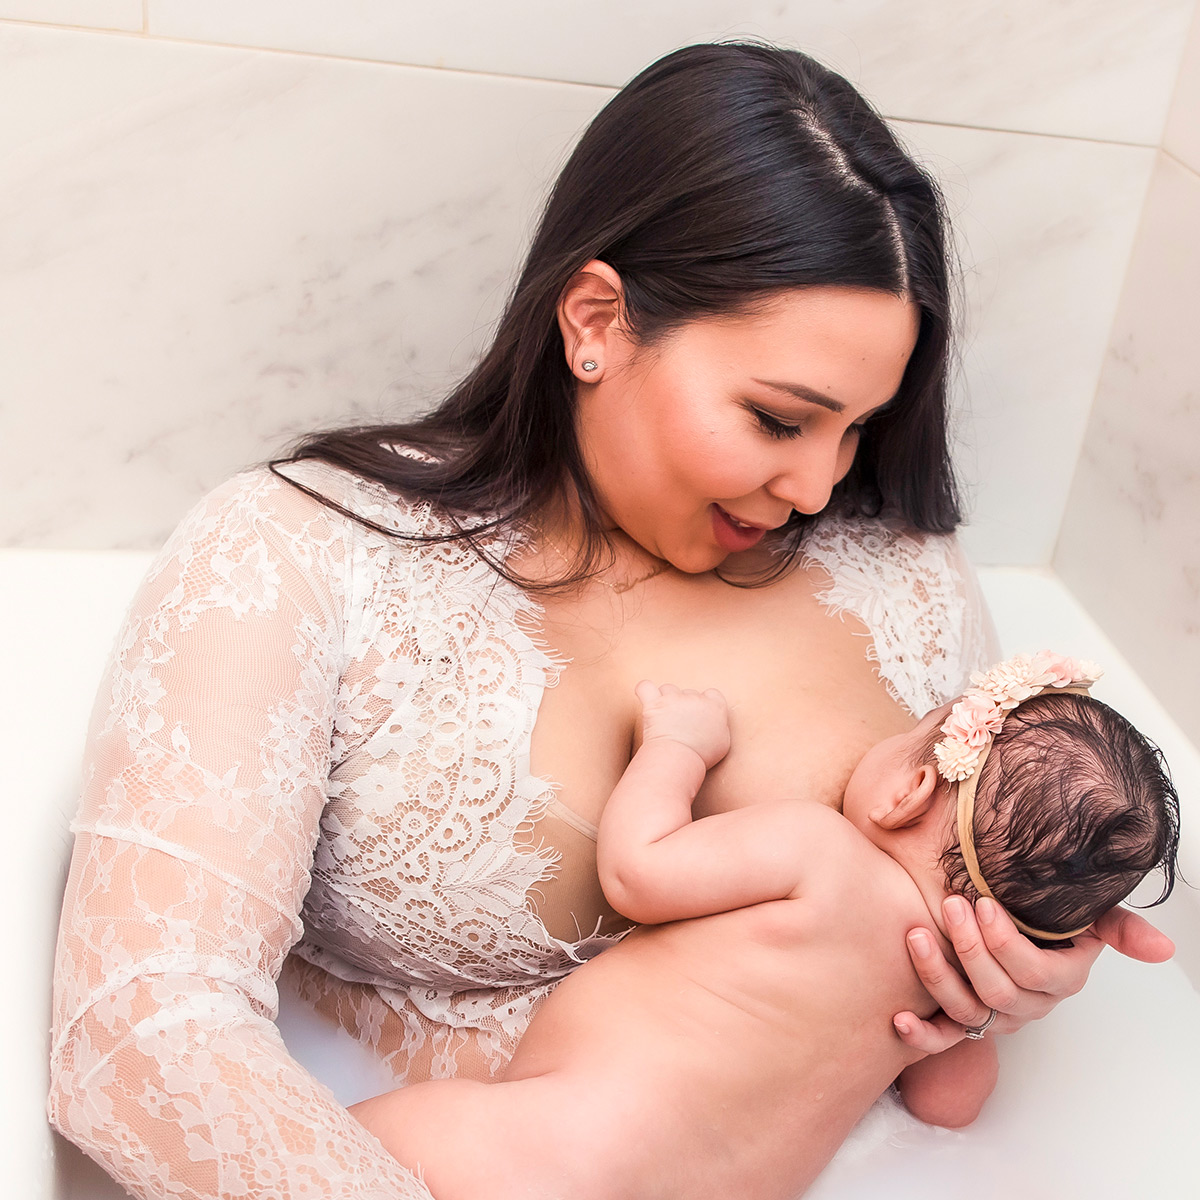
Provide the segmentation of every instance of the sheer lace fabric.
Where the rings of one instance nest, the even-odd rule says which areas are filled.
[[[556,871],[556,853],[531,833],[554,799],[550,785],[528,774],[529,740],[542,695],[561,667],[525,631],[537,627],[537,605],[459,546],[397,542],[344,519],[264,472],[248,473],[220,489],[195,509],[158,558],[134,604],[97,705],[58,951],[51,1120],[138,1196],[219,1197],[429,1197],[423,1185],[397,1165],[287,1053],[272,1023],[285,957],[296,989],[389,1061],[397,1080],[496,1073],[552,983],[611,940],[591,929],[570,940],[553,937],[536,914],[536,889]],[[825,603],[857,614],[873,635],[873,655],[895,696],[916,713],[950,696],[988,652],[953,540],[913,537],[878,525],[826,522],[809,549],[831,575]],[[310,486],[374,520],[412,533],[440,529],[439,515],[319,465],[293,469]]]
[[[920,716],[960,693],[969,681],[969,673],[999,657],[998,642],[974,576],[955,538],[915,534],[885,522],[860,520],[822,521],[806,540],[804,553],[828,573],[831,583],[816,596],[832,613],[851,612],[867,627],[873,642],[867,653],[892,696],[913,715]]]

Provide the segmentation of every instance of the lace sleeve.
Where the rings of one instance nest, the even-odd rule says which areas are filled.
[[[161,555],[134,604],[97,705],[57,952],[50,1116],[53,1124],[138,1197],[361,1197],[431,1199],[423,1185],[394,1161],[288,1054],[274,1026],[277,975],[297,936],[329,768],[331,730],[354,559],[345,526],[312,501],[261,472],[238,479],[197,508]]]
[[[873,641],[868,653],[893,697],[916,717],[960,694],[973,671],[984,669],[998,657],[998,640],[974,573],[955,536],[922,534],[879,520],[829,518],[810,531],[805,543],[806,560],[824,568],[831,580],[817,598],[834,613],[850,612],[865,625]]]

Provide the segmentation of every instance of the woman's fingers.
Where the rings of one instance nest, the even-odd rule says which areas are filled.
[[[1090,931],[1076,936],[1072,947],[1050,950],[1039,948],[1019,931],[1002,907],[989,898],[981,898],[974,907],[977,921],[990,955],[1022,994],[1036,993],[1046,997],[1047,1003],[1038,1010],[1019,1014],[1022,1021],[1044,1015],[1061,999],[1077,993],[1086,983],[1091,967],[1103,948],[1104,942]]]
[[[1175,947],[1170,939],[1141,916],[1126,909],[1114,907],[1095,922],[1093,930],[1097,937],[1124,955],[1142,962],[1155,963],[1166,961],[1174,954]]]
[[[908,939],[914,965],[929,992],[951,1018],[964,1025],[981,1025],[993,1007],[1001,1016],[995,1031],[1009,1033],[1048,1013],[1061,999],[1080,991],[1104,942],[1090,932],[1077,937],[1072,949],[1042,950],[1021,934],[1001,907],[989,899],[980,899],[974,908],[960,896],[950,896],[942,905],[946,928],[967,981],[954,972],[931,937]]]
[[[986,1019],[989,1008],[964,980],[945,957],[932,934],[928,930],[916,929],[909,932],[907,943],[914,967],[929,994],[951,1020],[961,1025],[977,1025]]]
[[[1044,1015],[1054,1004],[1045,994],[1044,979],[1036,962],[1022,957],[1021,948],[1040,954],[1015,928],[999,906],[986,900],[984,912],[977,912],[962,896],[950,896],[943,902],[943,912],[947,930],[977,1002],[967,1018],[955,1017],[971,1025],[981,1024],[992,1008],[1012,1019],[1005,1022],[1003,1032],[1011,1032],[1030,1019]],[[990,936],[985,936],[980,917],[988,916],[987,931]],[[1014,978],[1013,967],[1020,967],[1021,979]]]
[[[1148,962],[1165,961],[1175,949],[1169,939],[1136,914],[1119,908],[1108,911],[1088,932],[1077,936],[1071,948],[1042,950],[1019,932],[1001,906],[984,897],[973,907],[961,896],[950,896],[943,903],[944,924],[960,964],[962,975],[951,965],[928,930],[911,930],[907,941],[914,966],[928,992],[944,1011],[932,1021],[915,1021],[908,1037],[896,1026],[904,1043],[927,1053],[936,1053],[957,1039],[948,1022],[958,1027],[982,1025],[993,1007],[1001,1015],[992,1029],[1007,1034],[1048,1013],[1060,1000],[1078,992],[1086,982],[1093,963],[1107,942],[1129,957]]]
[[[945,926],[966,981],[952,968],[930,935],[908,937],[914,966],[930,994],[950,1018],[963,1025],[975,1026],[983,1024],[993,1007],[1001,1016],[996,1032],[1013,1032],[1029,1020],[1044,1016],[1057,1002],[1045,985],[1056,982],[1055,974],[1039,956],[1051,953],[1040,951],[1021,936],[998,908],[989,917],[989,938],[985,939],[974,910],[961,896],[950,896],[943,904]],[[1092,956],[1068,972],[1069,980],[1085,980]],[[993,939],[1006,961],[1001,962],[990,943]],[[1015,979],[1008,966],[1019,972],[1021,980]]]

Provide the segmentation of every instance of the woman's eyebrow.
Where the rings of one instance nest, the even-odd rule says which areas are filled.
[[[821,392],[804,385],[754,378],[753,382],[788,394],[804,401],[816,404],[835,413],[842,413],[845,409],[845,404]],[[876,416],[888,408],[897,398],[893,395],[870,411],[866,416]]]
[[[846,405],[821,392],[801,384],[797,384],[754,378],[753,382],[791,395],[801,400],[815,404],[835,413],[840,413],[844,411]]]

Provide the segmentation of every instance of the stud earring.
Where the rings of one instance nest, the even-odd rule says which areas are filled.
[[[597,369],[598,365],[594,360],[585,360],[582,364],[583,371],[590,373]]]

